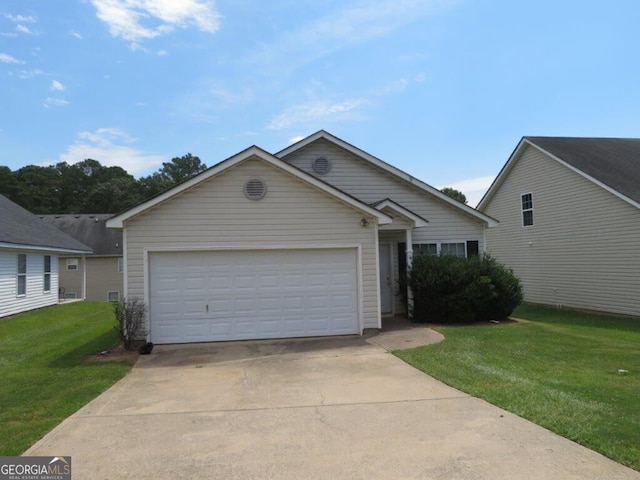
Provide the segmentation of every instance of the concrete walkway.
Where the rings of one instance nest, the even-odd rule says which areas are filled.
[[[385,332],[375,336],[157,346],[151,355],[142,357],[129,375],[61,424],[25,453],[29,455],[72,455],[73,480],[126,478],[145,479],[386,479],[536,479],[591,480],[640,479],[640,474],[518,417],[447,386],[405,364],[386,350],[412,343],[417,338],[436,342],[439,337],[431,330],[410,329],[405,334]]]

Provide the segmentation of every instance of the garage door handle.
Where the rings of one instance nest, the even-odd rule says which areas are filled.
[[[205,310],[207,314],[209,311],[209,307],[207,303]]]

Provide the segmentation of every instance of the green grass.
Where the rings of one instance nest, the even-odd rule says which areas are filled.
[[[118,341],[113,328],[114,323],[112,307],[109,303],[89,302],[78,302],[49,307],[0,320],[0,376],[2,384],[0,391],[0,456],[19,455],[52,428],[112,385],[130,370],[131,365],[125,362],[86,362],[83,357],[112,347]]]
[[[522,323],[508,323],[467,326],[450,326],[436,327],[446,338],[439,344],[394,352],[398,356],[419,369],[456,388],[501,407],[635,469],[640,471],[640,318],[633,319],[590,314],[523,304],[512,315],[529,321]],[[620,368],[629,372],[619,373]]]

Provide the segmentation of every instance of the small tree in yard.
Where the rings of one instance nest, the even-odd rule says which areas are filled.
[[[523,300],[522,286],[518,278],[514,275],[512,270],[497,262],[493,257],[486,255],[467,258],[461,258],[447,255],[439,257],[422,255],[415,258],[408,281],[414,295],[413,312],[414,320],[418,322],[465,322],[495,320],[507,318]]]
[[[134,340],[146,335],[145,323],[147,308],[144,302],[139,301],[137,297],[114,303],[114,311],[116,320],[116,324],[114,328],[123,344],[125,350],[129,351]]]

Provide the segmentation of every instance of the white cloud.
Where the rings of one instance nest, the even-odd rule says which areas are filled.
[[[356,115],[358,108],[362,107],[365,103],[362,99],[348,99],[341,102],[333,103],[325,101],[314,101],[294,106],[282,113],[278,115],[269,122],[268,128],[275,130],[285,129],[295,125],[297,126],[312,123],[318,121],[325,123],[330,120],[343,120],[348,118],[352,118]]]
[[[357,6],[344,6],[344,2],[335,2],[340,8],[328,10],[326,15],[303,24],[296,28],[287,29],[277,40],[252,53],[249,58],[259,64],[276,65],[277,69],[286,68],[293,69],[327,55],[373,39],[383,37],[419,19],[453,3],[439,0],[380,0],[375,2],[358,2]]]
[[[296,136],[295,136],[289,139],[289,145],[294,144],[302,140],[307,137],[300,135]]]
[[[71,30],[70,35],[78,39],[82,39],[83,38],[81,34],[77,32]]]
[[[18,74],[19,78],[24,79],[30,79],[38,76],[45,75],[45,72],[39,69],[34,69],[30,70],[21,70]]]
[[[44,100],[43,106],[47,108],[54,107],[61,107],[66,106],[70,103],[67,100],[59,98],[48,97],[45,101]]]
[[[25,26],[21,24],[17,24],[19,25],[16,25],[16,30],[21,33],[28,34],[32,34],[31,30]]]
[[[18,60],[12,56],[8,54],[4,53],[0,53],[0,63],[17,64],[23,64],[26,62]]]
[[[64,91],[66,87],[60,82],[56,80],[53,80],[50,87],[50,90],[55,91]]]
[[[475,178],[462,180],[436,188],[441,189],[447,187],[453,188],[460,191],[465,194],[469,205],[475,207],[489,187],[495,178],[495,176],[484,176]]]
[[[15,23],[36,23],[37,21],[37,17],[33,16],[14,15],[10,14],[6,14],[5,17],[9,20]]]
[[[168,55],[168,52],[165,50],[158,50],[157,52],[156,50],[156,55],[159,56],[164,56]]]
[[[219,27],[219,17],[212,0],[90,0],[96,9],[98,18],[108,25],[111,35],[133,42],[154,38],[171,32],[177,27],[183,28],[193,26],[204,32],[215,32]]]
[[[66,148],[66,152],[59,155],[58,161],[74,164],[89,158],[94,159],[107,166],[119,166],[132,174],[139,174],[151,168],[161,165],[165,158],[157,155],[149,155],[131,146],[136,141],[126,133],[114,128],[100,128],[92,132],[86,131],[79,133],[75,142]]]

